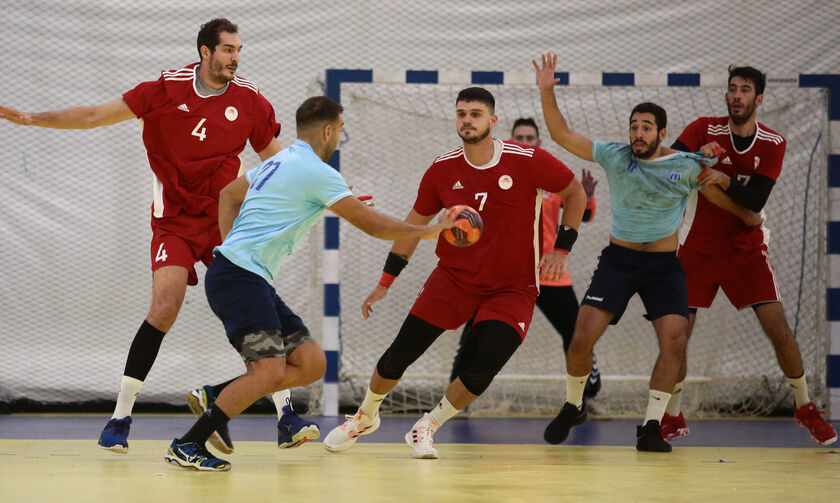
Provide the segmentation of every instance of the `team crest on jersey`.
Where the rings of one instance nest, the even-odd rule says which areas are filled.
[[[507,190],[511,188],[513,184],[513,182],[512,178],[508,175],[504,175],[499,178],[498,184],[503,190]]]
[[[230,106],[226,108],[225,112],[225,116],[230,122],[235,121],[238,117],[238,111],[235,107],[231,106]]]
[[[672,170],[669,176],[669,180],[673,182],[679,182],[681,178],[681,174],[680,173]]]

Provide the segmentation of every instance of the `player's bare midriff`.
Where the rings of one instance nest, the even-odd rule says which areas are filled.
[[[638,243],[630,242],[619,239],[612,235],[610,237],[610,241],[617,245],[637,251],[646,252],[663,252],[676,251],[679,243],[676,231],[674,234],[658,240],[650,242]]]

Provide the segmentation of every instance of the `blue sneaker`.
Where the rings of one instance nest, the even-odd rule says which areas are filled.
[[[179,439],[175,438],[171,444],[165,456],[165,461],[181,468],[199,471],[228,471],[231,467],[230,463],[224,460],[217,458],[210,453],[205,447],[194,442],[184,443],[179,443]]]
[[[187,401],[191,410],[195,415],[200,416],[213,406],[215,397],[212,386],[207,385],[200,388],[194,389],[187,394]],[[229,454],[234,452],[234,447],[231,440],[227,424],[225,424],[216,431],[212,433],[208,440],[211,445],[223,453]]]
[[[98,446],[117,453],[124,454],[128,453],[128,444],[127,439],[132,421],[130,415],[120,419],[110,419],[103,430],[98,441]]]
[[[308,441],[319,439],[320,432],[316,423],[302,419],[295,413],[289,405],[282,407],[283,416],[278,422],[278,448],[294,448]]]

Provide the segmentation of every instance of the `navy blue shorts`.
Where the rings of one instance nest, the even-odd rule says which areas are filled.
[[[634,250],[611,243],[603,249],[589,287],[585,294],[581,304],[593,306],[615,314],[610,324],[616,324],[623,314],[631,297],[638,293],[647,311],[646,317],[651,321],[666,315],[675,314],[688,317],[689,311],[685,275],[680,262],[675,252],[643,252]]]
[[[284,337],[301,330],[308,331],[302,321],[280,298],[273,287],[263,278],[234,264],[217,252],[205,276],[205,290],[211,309],[223,323],[228,338],[233,344],[237,338],[263,330],[280,330]]]

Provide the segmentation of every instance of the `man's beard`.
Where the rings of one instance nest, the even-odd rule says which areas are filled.
[[[460,130],[458,133],[459,135],[465,143],[470,144],[474,144],[478,143],[483,140],[488,136],[490,132],[489,126],[484,132],[474,137],[468,138],[464,137]]]
[[[742,108],[740,115],[733,112],[731,106],[727,105],[730,119],[735,125],[739,126],[745,124],[752,116],[755,109],[755,102],[751,103],[743,103]]]
[[[658,138],[648,147],[648,149],[639,154],[635,154],[635,150],[634,153],[635,157],[642,159],[646,159],[651,157],[655,153],[659,146],[660,142]],[[639,141],[645,142],[642,140],[636,140]],[[635,141],[633,145],[634,147],[636,142]]]
[[[209,75],[211,79],[218,83],[223,84],[228,82],[233,79],[227,77],[224,72],[226,65],[222,64],[220,61],[211,59],[209,67]],[[234,63],[233,66],[239,66]],[[234,73],[235,75],[235,68]]]

